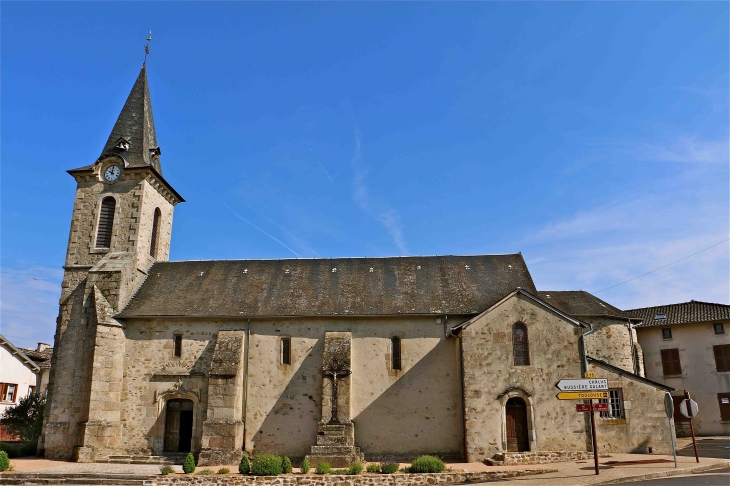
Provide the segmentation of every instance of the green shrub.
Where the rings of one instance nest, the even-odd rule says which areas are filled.
[[[251,474],[259,476],[274,476],[282,474],[282,470],[283,462],[281,457],[271,454],[258,454],[253,457],[251,468]]]
[[[330,474],[332,469],[330,464],[326,462],[320,462],[317,466],[315,470],[316,475],[317,474]]]
[[[367,472],[372,473],[380,473],[381,471],[381,467],[379,463],[368,463],[366,468]]]
[[[211,475],[215,474],[213,470],[208,469],[205,469],[201,470],[196,474],[201,475]]]
[[[250,462],[248,456],[244,455],[241,460],[239,464],[239,472],[242,474],[249,474],[250,472]]]
[[[228,474],[230,473],[230,469],[225,467],[221,467],[217,472],[217,474]]]
[[[162,475],[166,475],[174,473],[174,469],[172,467],[168,466],[165,466],[161,468],[161,473]]]
[[[4,442],[0,442],[0,450],[6,453],[9,458],[17,458],[20,454],[19,447],[15,444]]]
[[[288,474],[292,473],[292,469],[293,469],[291,461],[288,457],[284,456],[282,462],[282,471],[284,474]]]
[[[5,451],[0,451],[0,472],[8,470],[10,467],[10,461],[8,455]]]
[[[348,469],[335,469],[331,471],[331,474],[336,475],[347,475],[348,473]]]
[[[309,461],[306,457],[300,465],[300,470],[302,474],[308,474],[311,468]]]
[[[437,457],[425,455],[419,457],[413,461],[409,469],[409,472],[414,473],[436,473],[443,472],[445,468],[445,465],[443,461]]]
[[[363,464],[359,462],[355,462],[355,463],[350,464],[348,468],[348,474],[351,475],[359,475],[363,470]]]
[[[196,468],[195,460],[193,455],[192,453],[188,453],[184,461],[183,468],[184,473],[189,474],[194,472]]]
[[[34,441],[29,441],[25,443],[20,446],[20,456],[35,456],[37,451],[37,440],[32,440]]]
[[[37,441],[41,434],[45,403],[45,397],[37,393],[32,393],[19,400],[17,405],[7,408],[3,413],[2,418],[3,424],[9,433],[18,436],[21,441]]]
[[[380,465],[380,469],[383,474],[392,474],[398,471],[399,467],[399,463],[381,463]]]

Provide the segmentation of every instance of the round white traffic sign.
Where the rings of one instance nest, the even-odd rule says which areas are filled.
[[[680,404],[680,411],[684,416],[688,418],[692,418],[697,415],[698,411],[699,411],[697,402],[691,399],[684,399]],[[688,403],[689,405],[689,411],[688,408]]]

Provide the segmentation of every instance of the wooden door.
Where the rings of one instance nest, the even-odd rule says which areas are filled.
[[[193,401],[184,399],[172,399],[167,401],[166,410],[164,441],[164,452],[189,452],[191,449],[193,422]]]
[[[506,424],[507,446],[507,451],[512,452],[518,452],[529,451],[528,427],[527,420],[527,412],[526,405],[523,399],[519,398],[510,398],[506,405]]]
[[[178,452],[190,452],[191,450],[192,431],[193,423],[193,411],[180,411],[179,428],[179,433]]]
[[[178,452],[180,416],[180,410],[171,409],[168,405],[166,412],[164,444],[164,452]]]

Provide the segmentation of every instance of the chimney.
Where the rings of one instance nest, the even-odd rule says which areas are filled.
[[[36,351],[40,352],[45,351],[45,350],[50,348],[51,347],[49,344],[45,343],[38,342],[37,349]]]

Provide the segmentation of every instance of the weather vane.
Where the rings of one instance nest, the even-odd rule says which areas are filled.
[[[145,46],[145,56],[143,64],[143,66],[146,66],[146,59],[149,54],[150,54],[149,49],[149,43],[152,39],[152,32],[150,29],[149,33],[146,38],[147,42],[147,44]]]

